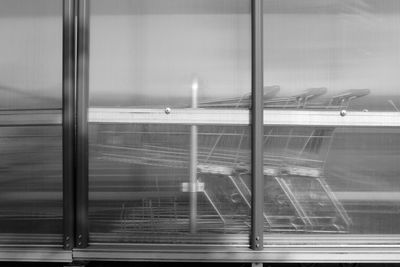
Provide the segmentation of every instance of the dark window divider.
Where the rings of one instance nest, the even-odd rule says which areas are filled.
[[[252,0],[252,9],[251,13],[252,27],[252,101],[252,110],[251,114],[252,134],[252,191],[252,206],[251,217],[252,221],[251,228],[250,247],[254,250],[263,250],[263,244],[264,220],[263,216],[264,202],[264,185],[263,162],[263,109],[264,105],[263,100],[263,11],[262,6],[263,0]]]
[[[88,108],[89,86],[89,32],[90,28],[89,21],[89,12],[90,0],[77,0],[77,74],[76,107],[77,114],[76,149],[76,206],[76,217],[75,246],[79,248],[84,248],[88,246],[89,235],[88,230]]]
[[[75,0],[63,0],[63,86],[63,111],[62,115],[63,153],[63,234],[64,232],[63,245],[64,249],[71,250],[74,245],[74,223],[75,219],[74,198],[75,159],[75,73]]]

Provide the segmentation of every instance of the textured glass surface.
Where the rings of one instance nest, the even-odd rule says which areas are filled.
[[[337,111],[339,117],[339,110],[358,111],[378,111],[384,120],[385,112],[398,112],[400,103],[399,85],[400,77],[397,72],[400,66],[400,6],[398,1],[352,0],[343,1],[321,0],[300,1],[284,0],[264,0],[264,75],[266,84],[274,84],[281,91],[266,101],[265,109],[291,110]],[[366,128],[265,126],[264,131],[265,216],[265,229],[269,232],[285,233],[376,234],[400,234],[399,222],[400,186],[400,155],[399,138],[400,128]],[[304,114],[303,124],[309,120]]]
[[[400,67],[400,19],[400,3],[395,0],[346,0],[342,1],[330,0],[308,0],[304,1],[288,0],[264,0],[264,75],[266,84],[279,86],[280,90],[275,99],[269,101],[266,106],[270,108],[280,108],[335,109],[346,108],[350,110],[389,111],[399,111],[400,105],[400,96],[398,89],[400,85],[400,77],[397,72]]]
[[[62,76],[62,1],[44,0],[1,0],[0,5],[0,115],[2,119],[0,126],[0,152],[1,156],[0,173],[0,243],[36,244],[41,243],[60,243],[62,239],[62,135],[61,126],[45,126],[35,125],[35,121],[40,120],[41,113],[45,117],[61,114]],[[2,123],[10,117],[18,114],[20,119],[25,121],[29,124],[16,127]]]
[[[400,172],[399,162],[400,158],[400,129],[386,128],[343,128],[321,127],[265,127],[264,132],[265,136],[264,171],[266,184],[265,191],[265,212],[266,230],[281,233],[341,233],[364,234],[396,234],[400,232],[398,227],[400,218],[398,209],[400,202],[400,181],[398,176]]]
[[[246,0],[188,1],[174,0],[166,2],[161,0],[154,1],[120,1],[94,0],[92,4],[91,25],[90,100],[92,106],[124,107],[129,106],[158,106],[186,107],[190,106],[192,81],[197,78],[199,85],[199,101],[215,100],[216,98],[239,97],[250,93],[251,65],[251,47],[250,2]]]
[[[90,219],[91,241],[128,242],[165,242],[206,243],[246,243],[249,229],[250,194],[249,177],[250,161],[248,127],[227,127],[203,126],[198,129],[198,184],[202,187],[197,194],[197,203],[196,232],[189,236],[190,210],[189,195],[188,191],[190,151],[190,126],[131,125],[133,124],[107,125],[92,124],[90,128]]]
[[[0,147],[2,158],[0,169],[1,186],[0,191],[0,243],[26,243],[31,244],[61,242],[62,234],[62,135],[61,126],[46,126],[12,127],[1,126],[0,131]]]
[[[104,124],[91,123],[89,140],[90,146],[89,204],[90,242],[139,242],[229,244],[247,244],[250,225],[250,187],[246,183],[250,174],[250,155],[249,126],[204,126],[164,124],[134,123],[114,123],[112,118]],[[145,114],[147,109],[160,110],[162,116],[196,108],[215,108],[248,109],[250,105],[251,79],[251,53],[250,0],[182,1],[127,1],[92,1],[91,26],[90,107],[105,107]]]

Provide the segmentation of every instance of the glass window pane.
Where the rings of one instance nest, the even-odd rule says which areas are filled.
[[[58,121],[52,117],[60,118],[62,98],[62,1],[44,0],[1,0],[0,5],[0,35],[2,36],[0,44],[0,149],[2,157],[0,168],[0,243],[11,244],[15,243],[34,244],[62,243],[62,130],[60,124],[42,126],[46,118],[53,118],[49,121]],[[11,126],[19,123],[21,126]]]
[[[339,1],[325,0],[296,1],[292,0],[264,0],[264,75],[266,85],[274,85],[281,90],[265,100],[265,110],[274,109],[284,115],[288,109],[295,110],[304,126],[310,121],[310,114],[328,114],[327,111],[335,111],[340,119],[340,110],[348,110],[347,116],[356,111],[364,111],[365,118],[373,112],[385,118],[389,112],[399,112],[400,96],[397,89],[400,84],[397,70],[400,66],[399,54],[400,8],[398,1],[354,0]],[[399,202],[400,182],[398,178],[400,153],[398,139],[400,129],[386,127],[378,128],[374,127],[278,126],[264,125],[265,214],[267,236],[273,232],[281,233],[358,234],[400,234],[398,206]],[[325,121],[312,123],[324,125]]]
[[[251,37],[250,0],[211,0],[191,1],[135,0],[102,1],[96,0],[92,2],[91,18],[90,105],[92,114],[96,111],[96,118],[103,118],[102,122],[92,120],[90,124],[90,159],[89,192],[90,242],[139,242],[168,243],[247,244],[250,227],[250,166],[249,113],[251,86]],[[248,121],[235,126],[222,126],[208,120],[213,120],[225,123],[231,109]],[[199,125],[193,125],[194,120],[199,121]],[[232,124],[237,124],[234,116]]]

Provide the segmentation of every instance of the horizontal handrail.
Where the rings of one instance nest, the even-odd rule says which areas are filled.
[[[174,109],[168,114],[162,109],[142,109],[120,108],[89,108],[89,123],[120,123],[153,124],[190,125],[209,125],[232,126],[247,126],[251,124],[250,111],[243,109],[194,109],[190,108]],[[321,126],[344,127],[400,127],[400,112],[367,112],[349,111],[343,117],[339,111],[293,110],[264,110],[264,125],[269,126]],[[62,121],[62,115],[61,110],[35,110],[31,111],[14,111],[0,112],[0,126],[23,126],[46,125],[61,125]]]
[[[89,122],[96,123],[127,123],[150,124],[200,125],[240,125],[250,125],[250,111],[243,109],[190,109],[192,108],[173,109],[167,113],[162,109],[142,109],[120,108],[89,108]],[[348,112],[344,115],[337,111],[295,110],[264,110],[264,125],[281,126],[322,126],[345,127],[400,127],[400,112],[364,112],[352,111]]]

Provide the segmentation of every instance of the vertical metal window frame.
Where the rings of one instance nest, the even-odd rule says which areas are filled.
[[[89,86],[89,32],[90,28],[89,21],[89,0],[77,0],[77,60],[76,101],[77,121],[76,128],[76,202],[75,206],[76,210],[76,219],[75,246],[79,248],[83,248],[87,247],[89,238],[88,229],[88,108]]]
[[[252,135],[252,145],[251,149],[252,157],[252,208],[251,213],[252,221],[250,246],[252,250],[263,250],[263,244],[264,220],[263,216],[264,196],[263,154],[263,129],[264,125],[263,98],[263,7],[262,9],[263,0],[252,0],[251,14],[252,46],[252,108],[251,113]]]
[[[63,86],[63,97],[62,101],[63,105],[62,121],[63,137],[63,217],[63,233],[64,231],[63,245],[64,249],[71,250],[74,244],[74,215],[75,211],[74,206],[74,189],[75,167],[75,92],[75,0],[63,0]]]

